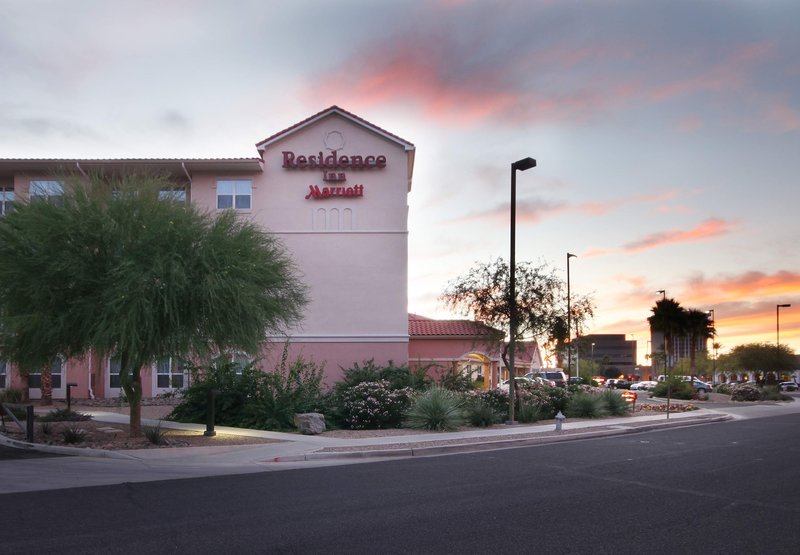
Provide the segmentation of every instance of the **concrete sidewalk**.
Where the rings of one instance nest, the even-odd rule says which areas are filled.
[[[25,444],[0,437],[2,443],[53,454],[72,455],[68,457],[48,457],[18,461],[0,461],[0,493],[18,492],[221,475],[229,475],[355,463],[403,457],[428,456],[509,448],[623,434],[724,421],[733,417],[722,411],[703,409],[685,413],[659,414],[567,422],[557,432],[553,423],[511,426],[500,428],[363,438],[340,438],[215,427],[219,433],[229,432],[278,440],[273,443],[251,445],[115,451]],[[95,420],[112,423],[127,423],[128,415],[100,410],[90,410]],[[206,426],[162,421],[162,427],[203,432]],[[158,420],[143,420],[144,425],[156,425]]]

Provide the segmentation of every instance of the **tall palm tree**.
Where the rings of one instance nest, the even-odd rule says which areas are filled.
[[[686,327],[686,311],[678,302],[673,299],[663,299],[657,302],[651,310],[654,314],[648,318],[651,330],[663,333],[664,337],[665,363],[665,369],[671,362],[671,351],[670,346],[674,338],[684,334]]]
[[[715,330],[709,314],[703,311],[695,309],[688,309],[685,314],[685,332],[689,340],[690,367],[692,379],[694,379],[696,367],[696,353],[699,341],[701,340],[705,343],[707,339],[712,339],[715,335]]]

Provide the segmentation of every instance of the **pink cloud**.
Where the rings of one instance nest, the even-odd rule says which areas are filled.
[[[637,252],[654,248],[670,244],[700,241],[730,233],[731,223],[721,219],[711,218],[703,222],[694,228],[689,230],[673,230],[655,233],[647,236],[642,239],[629,243],[624,246],[624,250],[630,252]]]

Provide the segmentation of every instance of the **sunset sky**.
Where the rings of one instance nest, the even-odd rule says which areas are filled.
[[[662,288],[686,308],[714,309],[722,353],[741,343],[776,340],[776,304],[791,303],[780,312],[780,341],[800,353],[800,83],[800,3],[795,0],[663,1],[272,0],[204,1],[0,0],[0,158],[256,157],[255,142],[335,104],[417,145],[409,221],[409,310],[431,317],[452,317],[437,299],[448,283],[477,263],[508,256],[510,162],[531,155],[539,166],[518,175],[517,261],[546,261],[565,277],[566,252],[578,255],[571,263],[572,292],[595,296],[596,316],[585,333],[633,333],[643,363],[649,337],[646,319]]]

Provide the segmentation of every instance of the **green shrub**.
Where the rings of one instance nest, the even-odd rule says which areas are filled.
[[[532,404],[537,405],[540,409],[542,419],[552,419],[560,411],[564,411],[567,401],[571,395],[571,391],[567,388],[543,386],[536,383],[526,383],[521,385],[517,388],[518,398],[516,407],[518,412],[522,404]]]
[[[406,415],[405,423],[409,428],[432,430],[452,430],[464,425],[465,422],[462,411],[464,401],[463,397],[456,392],[435,386],[416,394],[412,400],[412,404]]]
[[[695,393],[691,383],[684,381],[677,377],[672,377],[665,381],[659,382],[653,390],[653,397],[666,398],[668,394],[668,387],[671,388],[670,397],[675,399],[690,400],[694,397]]]
[[[81,443],[85,440],[86,434],[85,430],[75,426],[72,426],[65,429],[61,432],[62,437],[65,444],[76,444]]]
[[[157,445],[162,445],[166,443],[166,436],[167,430],[162,429],[160,420],[156,426],[144,426],[142,430],[144,435],[152,444]]]
[[[614,416],[622,416],[629,415],[631,411],[629,404],[622,396],[619,392],[612,390],[606,390],[600,394],[600,398],[601,398],[609,415]]]
[[[176,421],[206,424],[207,420],[208,396],[210,391],[216,391],[215,402],[215,424],[236,427],[247,427],[261,429],[293,429],[293,413],[314,411],[321,405],[322,393],[322,368],[298,358],[291,366],[287,365],[288,348],[284,347],[282,358],[277,368],[272,372],[263,372],[254,361],[244,366],[238,375],[239,364],[224,358],[215,359],[210,365],[190,367],[193,376],[192,384],[185,392],[182,400],[173,410],[169,418]]]
[[[732,388],[731,401],[757,401],[761,400],[762,391],[757,385],[748,383],[738,384]]]
[[[352,429],[376,429],[400,427],[404,412],[409,407],[412,388],[392,389],[387,379],[375,382],[362,382],[343,391],[339,394],[341,424]]]
[[[580,418],[596,418],[606,416],[607,412],[606,402],[601,396],[583,392],[579,392],[572,396],[567,402],[563,412],[567,417]]]
[[[52,434],[52,429],[49,422],[42,422],[40,426],[40,431],[43,436],[48,437]]]
[[[766,386],[762,389],[761,394],[761,400],[770,401],[786,401],[792,399],[790,396],[783,394],[780,390],[778,386],[774,386]]]
[[[493,425],[502,421],[503,414],[494,407],[488,402],[478,396],[472,396],[464,403],[464,411],[466,419],[472,426],[483,427],[487,427]]]
[[[541,406],[537,404],[523,401],[521,402],[518,410],[515,415],[517,420],[522,423],[532,423],[543,419],[544,412]]]
[[[403,389],[409,387],[415,390],[421,390],[430,385],[431,381],[427,376],[427,367],[422,367],[412,370],[406,366],[397,367],[390,361],[387,366],[377,366],[373,360],[369,360],[360,365],[356,363],[353,367],[345,370],[341,379],[335,385],[333,389],[344,390],[364,382],[370,382],[387,381],[389,389]]]

